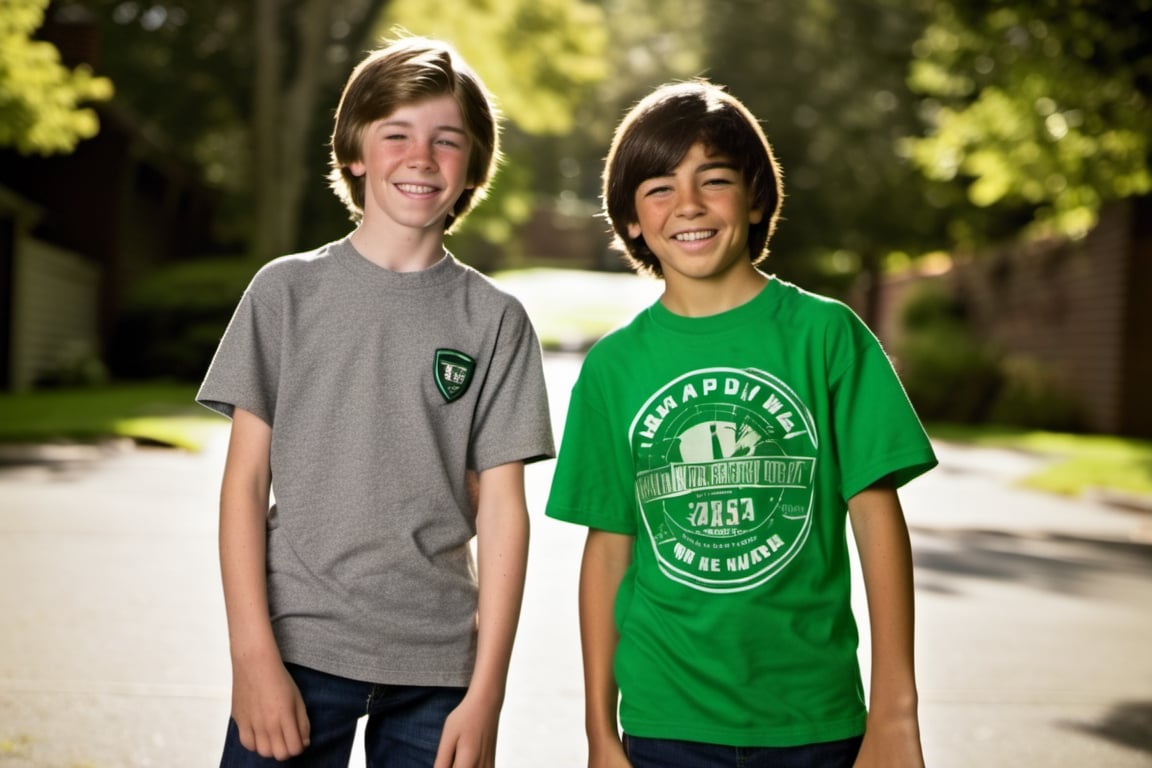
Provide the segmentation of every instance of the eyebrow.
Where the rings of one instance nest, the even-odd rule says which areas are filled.
[[[413,122],[405,120],[382,120],[379,124],[380,127],[399,127],[410,128],[414,126]],[[454,125],[447,124],[443,125],[435,126],[434,131],[449,132],[467,136],[467,132],[464,128]]]
[[[703,163],[697,166],[692,172],[694,175],[715,170],[728,170],[736,172],[740,170],[734,162],[727,160],[716,160]],[[674,175],[674,169],[655,174],[644,179],[641,183],[655,179],[666,178]]]
[[[719,169],[735,171],[739,169],[733,161],[725,159],[708,162],[702,164],[697,167],[694,172],[699,173],[706,172]]]

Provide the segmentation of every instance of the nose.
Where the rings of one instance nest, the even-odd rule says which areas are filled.
[[[687,184],[689,185],[679,185],[676,191],[675,208],[674,208],[676,215],[688,218],[692,218],[702,213],[703,209],[699,192],[695,185]]]
[[[432,146],[430,142],[413,142],[407,157],[406,161],[409,168],[420,170],[432,170],[436,168],[436,163]]]

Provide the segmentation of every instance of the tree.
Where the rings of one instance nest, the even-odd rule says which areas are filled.
[[[325,187],[327,136],[344,77],[386,31],[390,22],[380,17],[387,8],[404,6],[403,0],[256,0],[240,3],[223,0],[157,0],[145,4],[127,0],[82,0],[102,21],[106,67],[120,86],[120,96],[146,131],[169,140],[176,151],[190,155],[203,170],[207,181],[226,194],[219,239],[244,247],[260,261],[302,246],[348,225],[345,212]],[[513,77],[505,112],[528,131],[553,130],[570,122],[571,105],[597,56],[595,7],[561,0],[484,2],[477,1],[448,4],[411,4],[406,20],[418,34],[430,29],[421,19],[451,18],[456,26],[452,38],[488,80]],[[510,65],[501,58],[510,51],[520,58]]]
[[[392,0],[383,18],[383,26],[446,39],[455,46],[485,82],[506,119],[502,143],[506,160],[484,205],[470,213],[467,226],[453,238],[499,243],[502,251],[515,250],[514,229],[529,217],[541,196],[551,195],[553,175],[548,159],[555,146],[582,129],[583,106],[595,100],[598,85],[608,77],[606,19],[601,6],[581,0],[506,0],[502,2],[427,3],[422,0]],[[472,243],[467,250],[474,255],[480,243]]]
[[[945,182],[960,182],[974,210],[958,209],[952,232],[958,241],[971,243],[1006,234],[1009,227],[997,227],[998,216],[1011,216],[1012,225],[1023,220],[1028,235],[1084,236],[1095,222],[1099,208],[1106,201],[1152,191],[1152,39],[1152,0],[1100,3],[1089,0],[933,0],[932,21],[916,44],[910,84],[926,98],[927,135],[906,141],[907,152],[927,177]]]
[[[322,92],[335,88],[353,52],[366,48],[376,19],[387,0],[299,0],[289,5],[283,0],[255,0],[253,49],[255,54],[252,132],[250,138],[255,206],[251,250],[260,262],[289,251],[296,246],[302,199],[310,177],[306,147],[317,115]],[[285,49],[293,51],[291,58],[284,56]]]
[[[22,154],[50,154],[71,152],[79,141],[97,135],[99,122],[95,111],[83,104],[109,100],[113,90],[110,79],[96,76],[85,65],[70,70],[62,64],[58,50],[51,43],[33,39],[33,35],[42,25],[48,0],[6,0],[0,10],[0,146],[12,147]]]
[[[786,197],[767,268],[814,289],[834,293],[844,291],[862,271],[871,275],[871,286],[894,254],[916,255],[943,246],[941,214],[927,182],[898,151],[900,139],[917,130],[916,99],[905,83],[913,45],[923,26],[922,16],[907,2],[883,0],[733,0],[713,5],[704,33],[709,41],[708,76],[742,99],[761,120],[783,168]]]

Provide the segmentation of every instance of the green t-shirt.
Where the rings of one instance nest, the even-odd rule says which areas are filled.
[[[622,728],[631,735],[743,746],[785,746],[841,739],[863,733],[866,714],[857,656],[858,635],[850,604],[850,570],[846,536],[847,499],[888,474],[900,485],[936,465],[931,445],[877,339],[848,307],[773,278],[753,301],[719,315],[695,319],[676,315],[657,303],[590,349],[573,392],[547,510],[550,517],[636,537],[632,563],[616,597],[615,614],[620,637],[615,659]]]

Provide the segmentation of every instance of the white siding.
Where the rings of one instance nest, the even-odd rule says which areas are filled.
[[[78,359],[98,357],[100,348],[97,310],[100,269],[78,255],[31,238],[22,238],[17,240],[14,269],[14,296],[11,358],[12,390],[17,391],[29,389],[40,376]]]

